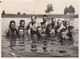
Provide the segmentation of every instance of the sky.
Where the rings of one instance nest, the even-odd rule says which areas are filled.
[[[78,14],[78,9],[79,11],[78,7],[79,9],[78,3],[79,5],[78,0],[2,0],[2,5],[1,3],[2,9],[3,11],[4,9],[6,13],[10,13],[17,14],[17,12],[21,12],[22,15],[23,13],[30,14],[34,14],[32,13],[39,14],[43,14],[46,12],[43,10],[46,10],[46,6],[49,4],[52,4],[53,6],[54,12],[53,10],[52,14],[63,14],[64,13],[64,9],[66,6],[69,7],[71,5],[74,7],[76,12],[74,13],[77,14]]]

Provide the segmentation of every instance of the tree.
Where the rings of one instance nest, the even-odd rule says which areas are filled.
[[[0,2],[1,4],[1,0]]]
[[[20,15],[20,12],[18,12],[17,15]]]
[[[64,12],[65,16],[69,11],[69,8],[67,7],[65,7]]]
[[[75,13],[75,9],[71,4],[69,7],[69,12],[70,14],[74,14]]]
[[[3,9],[2,14],[3,15],[5,15],[5,11]]]
[[[49,13],[53,11],[53,7],[52,4],[48,4],[47,6],[47,10],[45,10],[45,13]]]
[[[26,13],[23,13],[23,15],[26,15]]]

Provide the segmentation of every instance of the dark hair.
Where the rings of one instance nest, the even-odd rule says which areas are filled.
[[[66,23],[70,24],[69,21],[64,20],[63,23],[64,26],[68,24]]]
[[[43,17],[47,17],[47,15],[43,15]]]
[[[25,20],[20,20],[20,25],[21,23],[21,22],[25,22]]]
[[[61,24],[62,22],[61,23],[58,21],[62,21],[59,19],[57,21],[57,25]]]
[[[62,28],[60,32],[60,34],[65,31],[66,31],[66,28]]]
[[[73,29],[75,28],[72,26],[70,26],[69,25],[68,30]]]
[[[52,18],[51,21],[55,20],[55,18]]]
[[[52,18],[52,20],[54,19],[56,18]]]
[[[14,23],[15,25],[15,21],[13,20],[11,20],[9,26],[10,28],[11,26],[11,24]]]
[[[58,19],[57,21],[57,25],[59,23],[60,19]]]
[[[32,16],[31,15],[31,20],[33,16],[36,18],[34,19],[38,18],[34,15]]]

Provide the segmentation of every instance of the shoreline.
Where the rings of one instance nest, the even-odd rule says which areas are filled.
[[[70,15],[58,14],[36,14],[35,15],[36,17],[41,18],[44,16],[42,15],[47,15],[49,19],[50,18],[78,18],[79,15],[77,14]],[[5,14],[0,17],[5,18],[29,18],[35,14],[33,14],[28,14],[24,15],[20,14],[22,15],[12,14]]]

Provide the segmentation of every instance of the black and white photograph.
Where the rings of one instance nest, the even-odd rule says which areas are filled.
[[[66,58],[67,57],[79,57],[79,4],[78,0],[2,0],[1,2],[0,0],[1,6],[1,57],[58,57],[58,58],[62,57]]]

